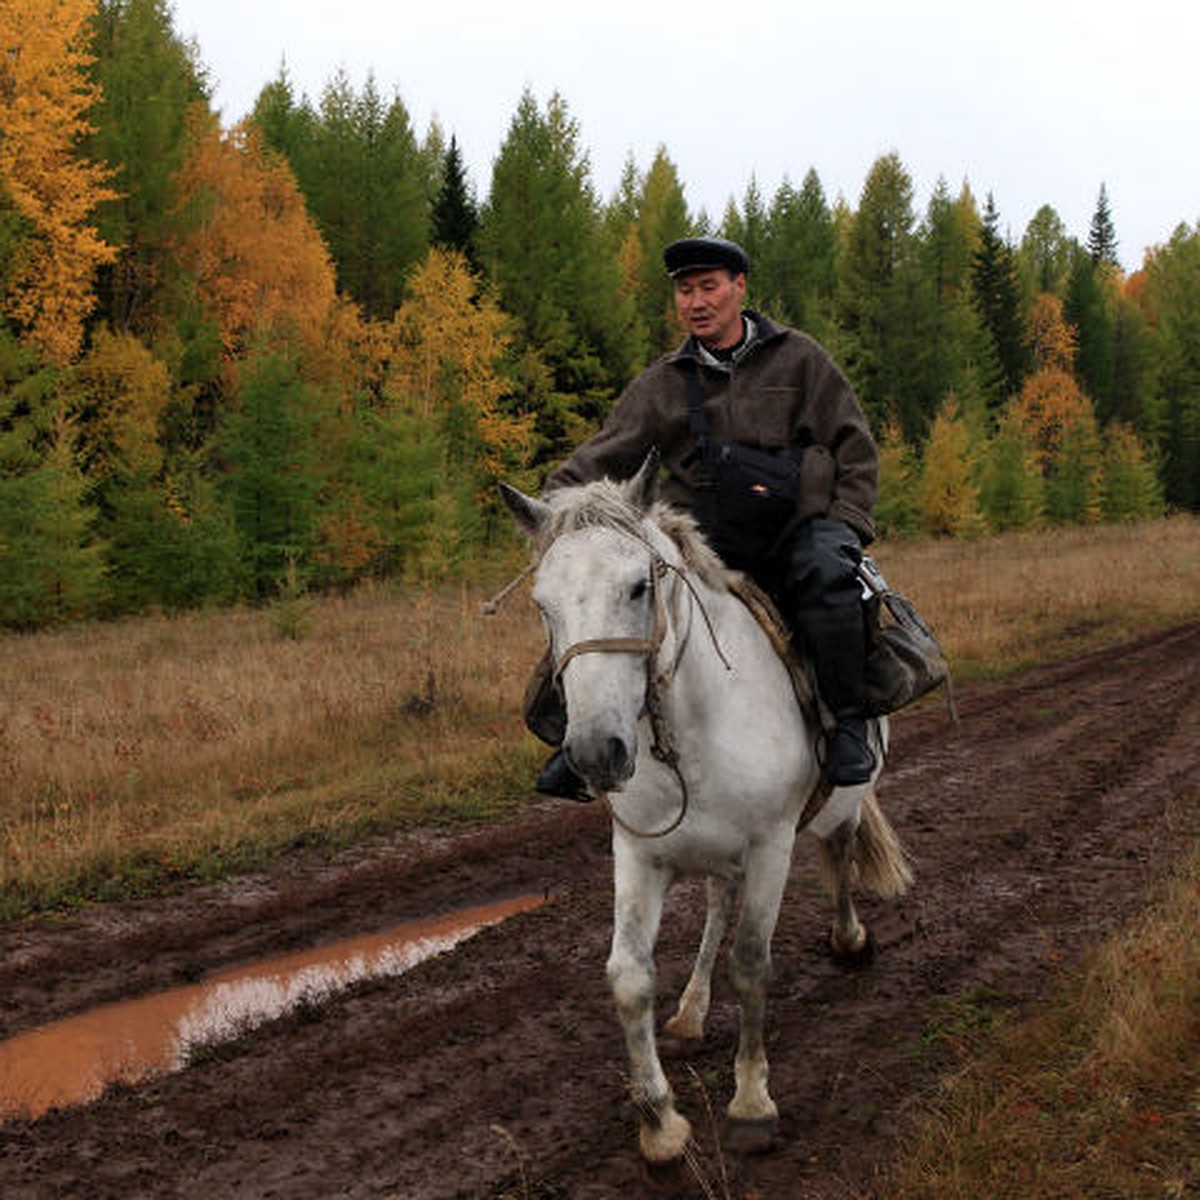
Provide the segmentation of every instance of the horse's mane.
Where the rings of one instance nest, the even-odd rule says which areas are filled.
[[[605,479],[582,485],[556,490],[548,498],[551,514],[538,537],[539,555],[562,534],[593,527],[610,528],[637,538],[644,538],[644,522],[651,522],[677,547],[685,563],[708,585],[719,590],[730,590],[738,574],[726,567],[704,539],[691,515],[659,499],[645,513],[633,502],[628,485]]]
[[[559,489],[548,495],[549,517],[541,527],[535,548],[535,558],[540,558],[559,535],[593,527],[614,529],[637,539],[645,540],[645,521],[654,524],[679,550],[684,562],[707,586],[736,595],[754,616],[789,669],[798,700],[812,721],[818,721],[814,688],[793,648],[789,631],[774,603],[751,578],[726,566],[705,540],[692,515],[663,501],[655,500],[646,512],[634,501],[631,485],[605,480]]]

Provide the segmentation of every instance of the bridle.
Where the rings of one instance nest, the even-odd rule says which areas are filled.
[[[646,547],[651,556],[650,588],[654,617],[654,627],[649,638],[603,637],[583,639],[568,646],[555,660],[554,678],[557,685],[567,665],[581,655],[593,653],[632,653],[644,655],[646,679],[644,709],[652,730],[651,755],[670,769],[678,781],[681,792],[680,810],[665,827],[650,831],[637,829],[620,816],[607,792],[602,796],[614,823],[633,836],[645,839],[663,838],[677,829],[687,815],[690,800],[687,782],[679,764],[679,756],[663,713],[663,699],[674,678],[691,633],[691,621],[680,637],[671,663],[665,671],[656,672],[655,666],[668,629],[667,605],[662,594],[661,581],[671,572],[682,582],[703,619],[718,656],[728,671],[733,669],[720,646],[710,617],[692,581],[681,567],[669,561],[645,537],[631,531],[620,531]]]

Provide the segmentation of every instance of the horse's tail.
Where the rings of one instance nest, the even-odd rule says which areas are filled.
[[[884,899],[902,895],[913,881],[911,857],[880,807],[873,789],[867,793],[862,805],[852,853],[856,883]],[[831,886],[836,875],[829,847],[820,841],[822,875]]]

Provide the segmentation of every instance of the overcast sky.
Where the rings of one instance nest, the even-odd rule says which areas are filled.
[[[1188,0],[1010,0],[1004,7],[961,0],[758,0],[754,3],[663,0],[611,0],[588,6],[562,0],[173,0],[176,32],[195,39],[226,125],[241,118],[284,63],[295,90],[315,101],[340,68],[358,91],[371,73],[385,99],[399,94],[421,139],[434,119],[459,142],[472,183],[481,199],[523,91],[530,89],[541,107],[557,91],[574,117],[600,199],[611,197],[629,155],[643,171],[662,144],[676,167],[690,207],[719,221],[729,197],[741,200],[752,177],[768,202],[785,177],[797,184],[814,167],[831,203],[840,195],[856,208],[866,174],[878,156],[895,150],[913,180],[919,216],[940,176],[955,194],[966,179],[980,203],[992,192],[1004,229],[1017,241],[1041,204],[1052,205],[1073,235],[1084,240],[1104,182],[1125,268],[1137,269],[1147,246],[1165,242],[1178,224],[1200,222],[1200,92],[1195,65],[1200,48],[1200,6]]]

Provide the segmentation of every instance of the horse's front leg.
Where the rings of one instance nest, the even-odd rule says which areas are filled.
[[[680,998],[676,1014],[665,1023],[664,1032],[672,1036],[689,1040],[703,1039],[705,1022],[710,1007],[712,974],[736,895],[738,879],[709,876],[706,883],[707,904],[705,925],[691,976]]]
[[[768,1065],[763,1042],[767,992],[771,976],[771,942],[790,865],[793,836],[790,831],[780,833],[777,841],[755,848],[748,857],[742,906],[730,958],[730,976],[740,1004],[740,1032],[735,1064],[735,1094],[728,1107],[731,1141],[737,1149],[753,1149],[773,1135],[779,1113],[768,1089]]]
[[[624,1034],[630,1069],[631,1094],[640,1116],[640,1145],[643,1156],[651,1163],[666,1163],[681,1158],[691,1135],[690,1123],[676,1111],[670,1086],[663,1071],[656,1046],[654,1023],[655,968],[654,953],[666,890],[672,880],[669,873],[616,848],[614,922],[612,946],[606,971]]]

